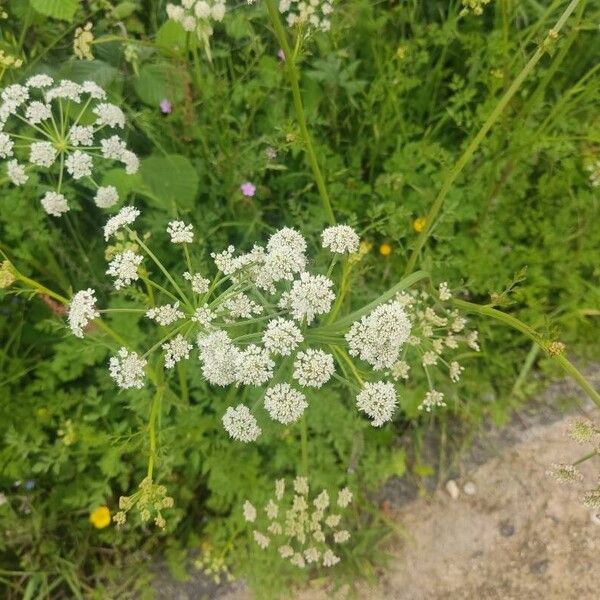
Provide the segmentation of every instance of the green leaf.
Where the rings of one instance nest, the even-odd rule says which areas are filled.
[[[186,40],[186,33],[180,23],[172,20],[167,20],[159,29],[156,35],[155,42],[156,46],[177,52],[181,52],[185,48]]]
[[[112,11],[111,15],[114,19],[121,20],[126,18],[132,15],[139,6],[134,2],[128,1],[123,1],[115,7]]]
[[[133,191],[139,190],[143,185],[142,179],[139,173],[129,175],[121,168],[116,168],[105,171],[102,182],[102,186],[114,186],[117,190],[121,201],[125,200],[128,195]]]
[[[199,179],[196,169],[185,156],[172,154],[174,155],[160,156],[156,155],[148,157],[141,162],[140,172],[143,179],[155,196],[165,201],[175,201],[180,208],[192,208],[197,194]]]
[[[184,95],[184,90],[181,73],[174,70],[172,65],[168,63],[160,63],[156,64],[146,65],[140,70],[139,76],[134,80],[134,88],[141,101],[150,106],[157,108],[161,100],[167,99],[173,102],[177,102],[181,101]]]
[[[31,0],[31,6],[38,12],[43,15],[53,18],[72,22],[79,4],[79,0]]]

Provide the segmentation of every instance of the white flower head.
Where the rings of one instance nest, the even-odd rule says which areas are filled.
[[[379,381],[374,383],[367,382],[361,391],[357,396],[356,402],[358,409],[366,413],[371,420],[371,424],[375,427],[379,427],[392,420],[395,409],[397,400],[394,385],[388,382]]]
[[[7,175],[14,185],[19,186],[25,184],[29,178],[25,171],[25,167],[16,160],[12,160],[7,162]]]
[[[193,243],[193,226],[190,224],[186,225],[183,221],[172,221],[168,223],[167,231],[171,238],[171,242],[175,244],[182,243]]]
[[[192,274],[187,271],[183,273],[184,279],[185,279],[191,282],[191,287],[193,292],[197,294],[204,294],[209,291],[210,284],[210,280],[204,277],[200,274]]]
[[[185,317],[185,315],[179,308],[179,302],[175,302],[173,305],[169,304],[149,309],[146,313],[147,317],[155,321],[160,325],[165,326],[169,325]]]
[[[44,209],[48,214],[59,218],[61,215],[69,210],[67,201],[64,195],[53,191],[47,191],[41,201],[41,203]]]
[[[79,150],[75,150],[72,154],[68,155],[65,161],[65,166],[68,173],[76,180],[86,177],[90,177],[92,174],[92,170],[93,164],[92,157],[88,154]]]
[[[353,496],[349,488],[345,487],[339,491],[337,499],[337,505],[342,508],[346,508],[352,501]]]
[[[271,353],[283,356],[289,356],[304,339],[300,330],[294,322],[290,320],[282,318],[277,318],[272,320],[268,323],[263,335],[262,339],[265,346]]]
[[[50,142],[33,142],[30,147],[30,153],[29,160],[34,165],[42,167],[49,167],[53,165],[58,154],[58,152]]]
[[[147,361],[135,352],[130,352],[123,346],[118,352],[117,357],[111,357],[109,363],[109,371],[110,375],[116,382],[119,387],[123,389],[129,389],[134,388],[141,389],[144,384],[144,371]]]
[[[240,352],[239,357],[239,369],[236,379],[238,384],[261,386],[272,378],[275,364],[270,358],[268,350],[252,344],[250,344],[245,350]]]
[[[303,386],[319,388],[329,381],[335,370],[334,360],[332,355],[321,350],[315,349],[308,349],[305,351],[299,352],[294,363],[293,377]]]
[[[360,238],[352,228],[346,225],[337,225],[326,228],[322,233],[322,247],[331,249],[331,252],[341,254],[349,254],[357,252],[359,248]]]
[[[323,275],[312,275],[306,272],[300,273],[300,278],[294,281],[288,296],[284,299],[291,313],[294,318],[299,321],[306,321],[307,324],[311,324],[317,315],[326,314],[330,309],[336,295],[332,292],[333,282]]]
[[[298,420],[302,415],[308,405],[305,398],[304,394],[292,388],[289,384],[284,383],[275,385],[266,390],[264,404],[265,408],[273,420],[277,421],[283,424],[289,424]]]
[[[253,522],[256,520],[257,514],[256,508],[246,499],[243,506],[243,514],[245,521],[249,522]]]
[[[10,138],[8,134],[0,132],[0,158],[7,158],[13,155],[14,142]]]
[[[261,430],[256,420],[248,408],[242,403],[235,407],[228,407],[224,415],[222,420],[224,428],[233,439],[244,442],[251,442],[256,440],[261,434]]]
[[[143,259],[143,257],[130,250],[127,250],[116,255],[113,260],[109,263],[109,267],[105,274],[112,275],[115,279],[114,286],[118,290],[129,285],[140,278],[137,270]]]
[[[345,336],[349,346],[349,351],[352,356],[358,356],[377,370],[390,368],[398,359],[401,348],[407,341],[411,332],[411,323],[401,303],[394,301],[379,306],[370,313],[354,323],[349,331]]]
[[[425,398],[419,406],[418,409],[430,412],[434,409],[440,407],[445,407],[444,394],[441,392],[435,390],[431,390],[426,393]]]
[[[70,328],[74,335],[80,338],[84,337],[83,329],[87,326],[89,322],[99,317],[99,313],[96,309],[96,302],[95,291],[89,287],[88,289],[77,292],[72,299],[69,308],[68,319]]]
[[[100,186],[97,190],[94,199],[95,204],[100,208],[107,208],[112,206],[118,202],[119,198],[117,189],[113,186]]]
[[[193,345],[187,342],[184,336],[178,333],[172,340],[163,344],[162,347],[165,353],[165,361],[164,359],[165,368],[170,369],[174,367],[179,362],[184,359],[188,360],[190,351],[193,349]]]
[[[140,214],[140,211],[132,206],[127,206],[122,208],[118,213],[109,219],[104,227],[104,237],[106,241],[120,229],[126,226],[132,225]]]
[[[116,105],[108,103],[99,103],[92,111],[97,115],[96,124],[101,126],[106,125],[113,128],[115,127],[124,128],[125,124],[125,116],[122,110]]]
[[[208,304],[206,304],[202,307],[196,308],[194,313],[191,319],[194,322],[198,323],[207,329],[213,321],[217,318],[217,314],[211,309],[210,309]]]
[[[234,383],[237,379],[241,358],[239,349],[234,346],[230,338],[226,332],[221,330],[215,330],[206,335],[200,334],[197,341],[202,369],[203,376],[210,383],[214,385],[225,386]]]

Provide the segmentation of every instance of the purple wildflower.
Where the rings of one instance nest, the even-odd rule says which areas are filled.
[[[245,182],[241,184],[240,189],[242,194],[247,197],[253,197],[256,191],[256,187],[253,183],[249,182]]]
[[[172,111],[172,103],[167,99],[162,99],[159,104],[160,110],[162,114],[170,114]]]

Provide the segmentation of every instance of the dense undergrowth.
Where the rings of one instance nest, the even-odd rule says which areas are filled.
[[[315,32],[304,40],[297,60],[305,113],[335,217],[360,233],[363,243],[347,307],[361,307],[401,280],[421,231],[431,229],[416,263],[437,283],[445,281],[473,303],[489,303],[529,324],[545,341],[558,340],[582,360],[598,352],[596,323],[600,304],[599,195],[592,178],[600,160],[598,4],[580,0],[559,36],[547,36],[568,3],[494,0],[477,15],[456,1],[351,1],[334,3],[330,32]],[[104,366],[114,352],[109,343],[82,342],[67,331],[64,306],[37,287],[0,289],[0,491],[0,591],[7,598],[127,597],[147,588],[147,556],[164,556],[180,576],[191,554],[224,579],[227,571],[247,577],[264,595],[280,593],[286,581],[314,575],[256,550],[240,508],[247,498],[261,505],[271,494],[274,480],[301,472],[301,430],[294,425],[271,432],[267,441],[251,445],[235,444],[221,429],[222,410],[242,393],[237,387],[213,388],[202,379],[199,365],[175,376],[161,406],[153,472],[174,500],[163,531],[132,521],[126,528],[92,526],[89,514],[102,505],[115,514],[119,496],[132,494],[147,472],[149,445],[147,432],[152,396],[148,389],[117,391]],[[193,258],[206,270],[212,254],[232,243],[246,251],[281,227],[295,227],[307,237],[311,252],[329,219],[308,161],[278,41],[264,3],[232,2],[205,47],[167,18],[165,1],[63,1],[13,0],[2,4],[7,16],[0,22],[3,88],[43,71],[57,79],[94,80],[127,115],[126,143],[141,159],[138,173],[127,178],[115,167],[99,172],[99,178],[141,208],[141,229],[168,269],[183,270],[181,254],[163,235],[167,222],[178,217],[194,226]],[[356,498],[348,518],[354,535],[330,575],[338,580],[370,572],[380,559],[372,549],[390,531],[368,494],[389,476],[428,477],[433,470],[419,455],[425,433],[444,434],[444,452],[452,455],[487,416],[501,422],[536,389],[528,373],[535,368],[560,372],[535,343],[499,322],[475,317],[482,352],[465,354],[465,373],[443,409],[430,414],[416,410],[419,385],[401,394],[395,421],[380,430],[367,426],[343,388],[321,389],[308,417],[310,482],[313,489],[351,487]],[[0,251],[19,272],[65,298],[90,286],[103,299],[110,293],[102,234],[106,211],[93,205],[88,185],[73,181],[71,210],[59,219],[46,215],[38,201],[46,182],[34,173],[22,187],[12,187],[1,171]],[[538,47],[544,51],[449,188],[441,212],[427,223],[429,210],[467,147]],[[139,345],[151,344],[146,324],[116,313],[109,323]],[[87,58],[73,56],[74,29],[93,23]],[[240,190],[246,181],[256,186],[251,195]],[[22,66],[9,65],[8,55],[22,60]]]

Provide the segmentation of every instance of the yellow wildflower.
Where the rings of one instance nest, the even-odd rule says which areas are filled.
[[[110,509],[106,506],[100,506],[90,513],[89,519],[91,524],[98,529],[102,529],[110,525],[111,519]]]
[[[419,233],[423,231],[427,223],[425,218],[423,217],[417,217],[413,222],[413,229],[417,232]]]
[[[79,27],[75,30],[75,34],[73,44],[73,50],[76,57],[81,60],[93,60],[94,58],[91,47],[94,40],[94,36],[92,32],[92,23],[88,22],[84,27]]]
[[[379,253],[383,256],[388,256],[390,255],[392,251],[392,247],[390,244],[386,243],[382,243],[379,248]]]

